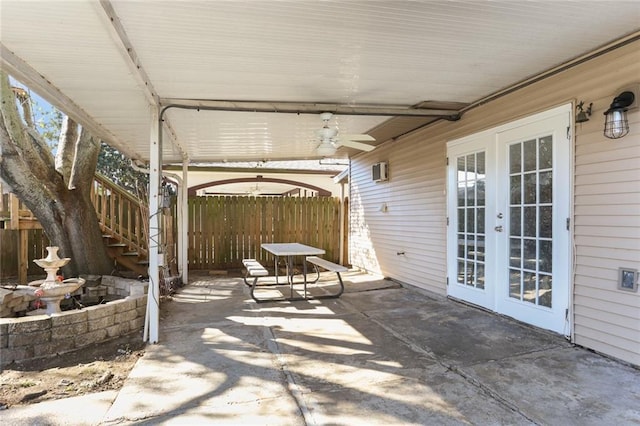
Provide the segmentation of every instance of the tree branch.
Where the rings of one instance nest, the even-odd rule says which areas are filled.
[[[79,189],[84,195],[88,196],[93,182],[101,146],[100,141],[92,137],[86,129],[82,128],[81,132],[76,144],[75,149],[73,165],[69,182],[69,189]]]
[[[24,119],[26,123],[29,128],[35,128],[35,124],[33,120],[32,107],[31,109],[30,98],[28,94],[24,89],[17,87],[11,87],[22,108],[23,112]]]
[[[54,202],[52,194],[34,175],[30,167],[24,162],[12,143],[6,123],[6,119],[3,115],[0,120],[0,150],[2,153],[2,167],[0,167],[0,178],[8,184],[14,193],[21,195],[21,199],[34,214],[41,214],[47,216],[53,217],[50,210],[41,207],[46,203]]]
[[[55,159],[55,167],[57,172],[61,174],[69,189],[74,185],[71,184],[72,176],[72,171],[76,150],[76,146],[78,142],[78,125],[71,119],[67,116],[64,116],[62,124],[61,131],[59,136],[57,152]]]
[[[0,70],[0,88],[1,100],[0,111],[6,132],[2,141],[2,152],[13,150],[27,166],[27,170],[41,181],[53,185],[60,185],[62,181],[61,177],[55,172],[53,156],[49,148],[38,133],[25,125],[18,111],[14,95],[9,83],[9,77],[4,71]],[[9,148],[11,144],[13,149]]]

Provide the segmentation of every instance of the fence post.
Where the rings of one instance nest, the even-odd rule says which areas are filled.
[[[19,255],[18,259],[19,259],[18,271],[19,275],[18,280],[21,285],[27,285],[28,265],[28,230],[24,229],[19,229]]]

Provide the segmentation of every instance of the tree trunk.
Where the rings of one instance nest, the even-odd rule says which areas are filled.
[[[107,256],[101,230],[98,223],[98,219],[93,205],[89,199],[78,192],[69,191],[69,195],[62,203],[62,208],[65,213],[63,224],[66,240],[72,254],[69,273],[84,274],[109,274],[113,269],[113,263]]]
[[[59,246],[61,257],[70,257],[71,261],[63,270],[63,274],[68,277],[83,274],[105,274],[111,272],[112,266],[105,249],[95,210],[90,200],[90,193],[101,143],[82,130],[78,138],[77,125],[69,118],[61,135],[56,160],[38,133],[26,125],[19,113],[7,74],[0,70],[0,93],[2,100],[0,107],[0,177],[37,217],[52,245]],[[24,117],[30,116],[30,111],[26,111]]]

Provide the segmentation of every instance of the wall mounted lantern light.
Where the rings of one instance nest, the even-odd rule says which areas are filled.
[[[611,139],[618,139],[629,133],[629,126],[627,116],[627,108],[632,105],[635,99],[634,93],[630,91],[624,91],[614,98],[608,110],[604,113],[605,119],[604,136]]]
[[[581,101],[576,107],[577,112],[575,121],[577,122],[575,123],[581,123],[589,121],[589,117],[591,116],[593,103],[590,103],[588,107],[585,109],[584,105],[584,101]]]

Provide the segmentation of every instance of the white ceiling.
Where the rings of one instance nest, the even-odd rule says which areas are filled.
[[[618,1],[422,1],[165,1],[151,0],[129,1],[34,1],[0,0],[2,67],[108,142],[136,158],[149,159],[150,104],[157,102],[167,105],[174,99],[303,103],[308,110],[330,109],[321,103],[345,106],[414,106],[426,101],[456,102],[457,109],[623,37],[636,36],[640,26],[640,1]],[[318,114],[218,111],[171,108],[165,112],[164,162],[176,162],[186,157],[195,162],[315,158],[315,132],[322,124]],[[394,126],[378,127],[388,116],[337,114],[332,122],[344,134],[370,132],[382,140],[434,118],[395,119]],[[339,155],[354,154],[341,148]]]

